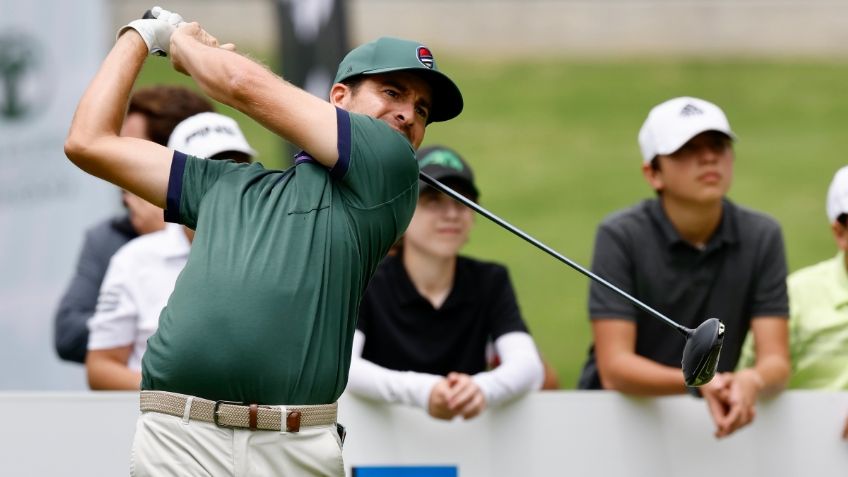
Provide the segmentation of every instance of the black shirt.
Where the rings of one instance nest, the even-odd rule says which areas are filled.
[[[380,366],[393,370],[422,372],[444,376],[453,371],[472,375],[486,370],[485,349],[488,341],[493,341],[502,335],[512,331],[528,332],[522,320],[507,270],[502,266],[458,256],[453,287],[441,308],[435,309],[428,300],[419,294],[410,279],[400,257],[387,257],[381,264],[369,284],[361,304],[357,328],[366,335],[362,357]]]
[[[594,272],[670,318],[692,329],[710,317],[717,317],[726,325],[726,333],[717,371],[732,371],[735,367],[752,318],[763,316],[787,317],[788,301],[785,282],[787,270],[780,226],[770,217],[738,206],[725,199],[720,225],[703,249],[697,248],[682,239],[666,216],[658,199],[651,199],[612,215],[603,221],[597,230],[592,267]],[[668,366],[680,367],[685,339],[676,331],[601,285],[594,283],[590,284],[589,311],[591,319],[613,318],[635,321],[637,326],[636,353]],[[585,389],[597,389],[601,387],[595,364],[594,347],[591,347],[578,387]]]

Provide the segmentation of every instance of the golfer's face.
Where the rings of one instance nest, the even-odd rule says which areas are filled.
[[[367,76],[354,91],[346,97],[341,105],[346,110],[371,116],[384,121],[407,137],[415,149],[419,147],[423,139],[432,101],[430,86],[419,77],[407,72],[395,72],[386,74]]]
[[[467,241],[473,222],[473,211],[444,194],[434,190],[423,191],[419,198],[414,215],[404,236],[404,247],[415,249],[422,253],[438,258],[448,258],[456,256],[461,248]]]
[[[733,150],[730,138],[720,132],[708,131],[696,136],[675,152],[667,156],[659,156],[660,168],[658,174],[664,195],[668,197],[675,197],[696,202],[711,202],[722,198],[728,192],[732,179]]]

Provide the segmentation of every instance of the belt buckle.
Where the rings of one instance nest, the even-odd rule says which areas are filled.
[[[223,425],[219,423],[218,416],[218,411],[221,404],[226,404],[230,405],[243,406],[246,404],[242,402],[219,400],[215,401],[213,409],[213,422],[215,426],[223,428],[237,428],[238,426]]]

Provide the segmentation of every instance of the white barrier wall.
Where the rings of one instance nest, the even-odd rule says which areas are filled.
[[[848,472],[848,443],[840,438],[848,406],[848,392],[787,392],[777,399],[760,403],[755,424],[720,442],[712,437],[712,427],[704,402],[687,396],[656,399],[633,399],[609,392],[541,392],[468,421],[445,422],[431,419],[420,410],[398,406],[385,406],[344,396],[340,403],[340,419],[349,429],[344,451],[347,467],[359,465],[456,465],[461,477],[536,476],[569,475],[577,476],[720,477],[845,476]],[[126,475],[137,410],[137,395],[133,393],[0,393],[0,421],[5,429],[0,438],[0,459],[3,475],[73,475],[100,476]]]

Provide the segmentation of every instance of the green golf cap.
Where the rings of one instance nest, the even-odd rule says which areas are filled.
[[[433,96],[429,122],[446,121],[459,115],[463,108],[463,99],[458,87],[444,74],[438,70],[436,62],[430,49],[416,42],[390,37],[383,37],[362,45],[349,52],[340,64],[335,79],[335,84],[355,76],[378,74],[399,71],[409,71],[420,75],[431,87]]]

